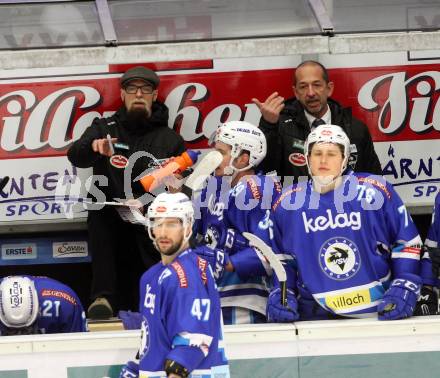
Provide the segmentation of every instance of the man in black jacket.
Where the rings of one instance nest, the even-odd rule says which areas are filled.
[[[344,108],[337,102],[329,98],[332,94],[334,85],[329,79],[327,69],[317,61],[305,61],[295,69],[293,91],[296,97],[285,101],[277,92],[272,93],[262,104],[257,98],[252,100],[259,108],[262,114],[259,125],[266,137],[268,146],[266,157],[259,167],[265,172],[275,171],[284,179],[284,183],[296,182],[299,177],[308,175],[304,151],[304,142],[313,128],[323,124],[333,124],[342,127],[351,141],[349,163],[349,167],[358,172],[367,172],[377,174],[382,174],[380,163],[374,148],[373,142],[367,126],[359,120],[352,116],[351,108]]]
[[[147,152],[157,159],[162,159],[179,155],[185,150],[183,138],[168,127],[168,108],[157,100],[159,79],[155,72],[144,67],[136,67],[126,71],[120,81],[123,106],[112,116],[107,118],[96,118],[91,125],[71,147],[68,152],[68,158],[73,165],[82,168],[93,167],[96,188],[104,194],[107,201],[118,199],[135,199],[141,197],[145,192],[139,182],[133,180],[150,166],[151,160],[146,156],[136,159],[131,174],[131,187],[124,187],[124,172],[132,155],[138,152]],[[89,209],[88,216],[89,245],[91,250],[93,279],[91,292],[93,301],[88,310],[88,317],[97,319],[110,318],[117,309],[138,310],[139,293],[138,284],[140,277],[145,270],[161,259],[152,244],[143,226],[131,224],[123,221],[113,207],[105,206],[99,210]]]

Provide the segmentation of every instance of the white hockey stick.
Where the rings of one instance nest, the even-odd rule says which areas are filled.
[[[274,271],[277,278],[280,283],[281,293],[281,304],[285,307],[287,307],[287,275],[285,270],[281,262],[271,248],[262,240],[258,237],[252,234],[247,232],[243,232],[242,234],[245,238],[249,240],[249,245],[259,250],[262,254],[267,260]]]
[[[192,193],[202,189],[204,184],[206,180],[222,162],[223,157],[219,151],[213,150],[205,155],[201,161],[195,167],[193,172],[189,175],[184,184],[182,188],[182,192],[186,194],[191,198]]]

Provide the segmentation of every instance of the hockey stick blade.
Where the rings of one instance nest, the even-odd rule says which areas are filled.
[[[201,190],[206,180],[222,162],[223,158],[220,152],[215,150],[206,154],[200,162],[196,166],[193,172],[189,175],[182,188],[182,192],[189,195],[196,191]]]
[[[249,245],[259,250],[267,260],[274,271],[277,278],[280,283],[281,289],[281,304],[286,307],[287,305],[287,289],[286,285],[287,277],[286,272],[281,262],[271,248],[262,240],[258,237],[252,234],[247,232],[243,232],[242,234],[245,238],[249,240]]]

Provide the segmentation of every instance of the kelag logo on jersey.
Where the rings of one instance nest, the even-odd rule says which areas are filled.
[[[1,251],[2,255],[2,259],[6,260],[25,259],[37,259],[37,246],[33,242],[28,244],[6,244],[2,245]]]
[[[328,240],[321,246],[319,256],[319,261],[321,268],[326,275],[332,279],[337,280],[345,280],[354,276],[359,270],[361,263],[360,255],[357,246],[352,241],[342,237],[335,237]]]
[[[354,230],[359,230],[361,226],[361,217],[359,212],[343,213],[339,213],[334,216],[331,210],[327,208],[326,215],[328,216],[322,215],[318,216],[315,218],[307,218],[307,213],[303,211],[302,215],[304,226],[306,233],[314,232],[319,231],[323,231],[329,228],[333,229],[338,228],[343,228],[348,227]]]
[[[150,312],[153,316],[154,313],[155,307],[155,301],[156,295],[150,292],[151,291],[151,287],[148,283],[146,286],[146,291],[145,295],[144,306],[145,308],[150,310]]]

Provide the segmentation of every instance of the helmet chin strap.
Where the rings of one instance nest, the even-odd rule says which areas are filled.
[[[311,171],[310,165],[307,157],[307,166],[308,172],[314,183],[315,184],[320,188],[327,187],[333,185],[338,179],[338,178],[342,177],[343,173],[346,169],[347,168],[347,164],[345,162],[345,157],[344,159],[341,166],[340,172],[329,181],[327,181],[329,176],[314,176]]]
[[[337,175],[330,180],[327,179],[332,176],[312,176],[313,183],[316,184],[314,185],[320,189],[323,188],[328,187],[334,184],[340,176],[341,175]]]
[[[240,168],[234,167],[233,164],[236,158],[238,158],[242,150],[237,148],[233,148],[231,152],[231,159],[228,166],[224,168],[224,174],[228,176],[233,176],[232,179],[237,173],[242,172],[251,169],[253,166],[249,163],[246,167]]]

